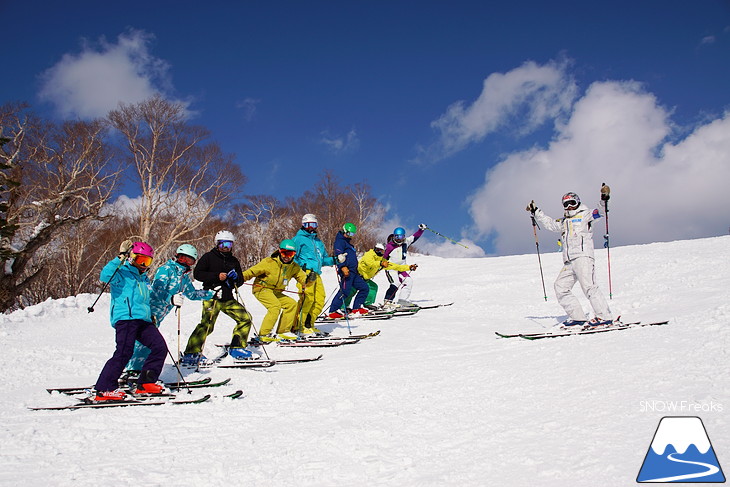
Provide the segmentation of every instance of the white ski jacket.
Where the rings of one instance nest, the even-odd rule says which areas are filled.
[[[535,213],[536,219],[547,229],[561,234],[563,260],[565,264],[578,257],[585,257],[594,258],[594,248],[592,222],[595,220],[605,216],[605,203],[601,200],[599,209],[590,209],[581,203],[576,210],[566,210],[563,217],[556,220],[546,215],[539,207]]]

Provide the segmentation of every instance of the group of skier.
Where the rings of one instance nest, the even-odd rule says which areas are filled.
[[[324,308],[326,296],[321,276],[323,266],[336,266],[339,288],[326,316],[341,319],[345,314],[362,315],[373,309],[378,287],[372,280],[380,269],[397,270],[402,289],[399,305],[412,305],[408,300],[412,281],[408,273],[418,266],[405,264],[407,249],[427,228],[423,223],[411,237],[406,238],[404,228],[397,227],[386,245],[378,244],[358,262],[357,251],[350,241],[357,232],[355,224],[346,223],[335,238],[333,255],[329,255],[317,233],[318,221],[314,214],[306,214],[302,219],[302,226],[293,238],[283,240],[276,251],[245,271],[233,253],[235,238],[230,231],[220,231],[215,236],[215,246],[199,259],[195,246],[184,244],[177,248],[175,256],[159,268],[151,283],[147,274],[155,253],[149,243],[126,240],[120,245],[120,254],[103,268],[100,279],[111,287],[111,324],[115,328],[116,350],[104,366],[95,387],[98,401],[123,400],[126,394],[118,389],[118,379],[124,370],[138,372],[137,393],[159,393],[162,388],[157,382],[169,350],[157,327],[170,311],[182,305],[183,295],[189,299],[203,301],[201,320],[188,339],[180,364],[194,366],[205,360],[202,350],[208,336],[212,333],[219,313],[223,312],[235,321],[229,352],[234,359],[249,359],[253,354],[247,347],[253,319],[238,296],[238,288],[253,278],[252,293],[267,309],[259,330],[259,341],[268,342],[319,333],[314,324]],[[392,307],[398,288],[389,274],[391,285],[386,296],[385,306]],[[291,280],[295,280],[299,296],[298,302],[284,294]],[[191,275],[202,284],[202,291],[193,286]],[[387,259],[392,254],[401,264],[390,263]],[[355,295],[352,308],[344,307]]]
[[[378,287],[372,277],[385,268],[390,285],[385,295],[384,307],[413,306],[408,300],[412,286],[410,272],[416,270],[417,264],[406,264],[408,248],[429,228],[423,223],[409,238],[402,227],[397,227],[384,244],[378,243],[358,260],[358,252],[351,240],[358,233],[355,224],[345,223],[334,239],[333,254],[329,254],[317,234],[318,222],[314,214],[305,214],[296,236],[281,242],[277,250],[257,264],[244,270],[232,252],[236,239],[230,231],[220,231],[215,236],[215,247],[198,259],[197,249],[188,243],[178,247],[175,256],[159,268],[151,284],[146,274],[155,255],[152,247],[146,243],[126,240],[120,245],[120,254],[102,269],[100,279],[111,287],[110,314],[116,337],[116,350],[101,371],[95,387],[99,401],[124,399],[125,393],[118,389],[118,380],[124,369],[139,371],[137,393],[159,393],[162,388],[157,382],[169,350],[157,327],[171,310],[181,306],[183,294],[190,300],[203,300],[201,321],[190,335],[180,364],[196,365],[203,359],[202,349],[221,311],[236,321],[228,353],[235,359],[252,358],[252,352],[246,348],[253,319],[237,297],[239,286],[253,278],[252,293],[267,309],[260,328],[259,339],[264,342],[287,339],[316,333],[315,321],[323,311],[326,295],[321,276],[323,266],[336,266],[339,287],[326,316],[332,319],[368,314],[375,304]],[[534,223],[538,221],[549,230],[561,234],[563,266],[554,284],[557,299],[568,315],[563,327],[608,325],[613,322],[612,313],[595,280],[593,221],[605,216],[611,189],[603,184],[599,208],[591,209],[582,204],[577,194],[570,192],[563,195],[564,216],[558,220],[548,217],[532,200],[527,206]],[[571,290],[577,281],[595,312],[590,321]],[[284,294],[291,280],[295,280],[299,296],[298,302]],[[195,289],[190,272],[202,284],[203,290]],[[388,271],[397,272],[398,286],[395,279]]]

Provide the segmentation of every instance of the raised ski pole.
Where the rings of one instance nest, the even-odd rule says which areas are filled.
[[[610,253],[609,230],[609,217],[608,198],[603,199],[603,192],[602,194],[602,198],[604,202],[605,206],[606,232],[604,236],[604,246],[607,250],[608,273],[609,289],[609,299],[612,299],[612,287],[611,270]],[[602,188],[606,186],[605,183],[602,183]]]
[[[440,233],[433,230],[429,227],[426,227],[426,229],[437,235],[450,241],[456,244],[468,249],[468,247],[467,246],[448,237]]]
[[[123,264],[125,260],[121,260],[119,264],[110,278],[108,282],[105,282],[99,294],[95,300],[90,307],[86,308],[88,313],[94,312],[94,307],[108,286],[111,281],[114,277]],[[129,254],[124,254],[127,255]]]
[[[545,288],[544,278],[539,247],[539,243],[536,231],[539,227],[536,221],[535,212],[531,210],[530,215],[531,219],[533,228],[539,265],[544,296],[545,301],[547,301],[547,296]]]

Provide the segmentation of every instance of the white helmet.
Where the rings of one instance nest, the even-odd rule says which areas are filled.
[[[235,242],[235,238],[233,234],[229,231],[224,230],[216,233],[215,238],[215,242],[216,244],[221,241],[228,241]]]
[[[318,223],[318,221],[315,215],[313,214],[305,214],[302,218],[302,226],[306,223]]]

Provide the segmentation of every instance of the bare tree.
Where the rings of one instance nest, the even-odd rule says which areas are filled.
[[[108,118],[111,123],[124,137],[130,165],[136,173],[135,177],[141,193],[139,204],[129,216],[138,221],[137,230],[134,234],[154,245],[158,254],[164,254],[196,232],[215,211],[222,211],[235,197],[245,182],[245,178],[238,166],[232,162],[233,156],[222,152],[217,143],[207,141],[209,133],[204,127],[189,125],[185,120],[185,111],[183,105],[156,96],[135,105],[121,105],[118,109],[110,112]]]
[[[313,191],[306,191],[301,197],[289,201],[289,208],[298,229],[302,214],[313,213],[317,215],[319,222],[319,236],[329,249],[337,233],[346,222],[354,223],[358,228],[358,234],[355,241],[356,247],[364,251],[373,246],[377,239],[377,230],[382,222],[383,214],[382,208],[370,193],[370,187],[364,183],[358,183],[350,187],[343,187],[339,179],[330,171],[325,171],[320,180],[316,183]]]
[[[97,218],[114,191],[119,176],[111,163],[110,151],[104,140],[106,130],[103,121],[53,123],[40,120],[27,112],[27,106],[17,104],[0,107],[0,126],[7,141],[0,151],[0,161],[19,185],[5,188],[6,221],[17,228],[12,238],[3,243],[5,250],[2,256],[3,274],[0,283],[0,312],[28,304],[21,299],[31,285],[42,276],[45,265],[58,249],[58,238],[67,230],[86,221]]]

